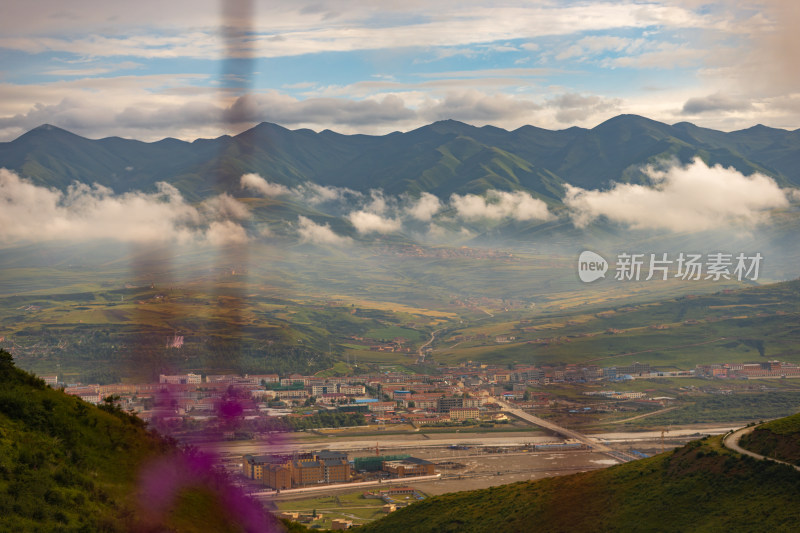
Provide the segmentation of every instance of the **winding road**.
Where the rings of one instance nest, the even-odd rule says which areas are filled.
[[[722,442],[724,447],[741,454],[749,456],[760,460],[764,459],[793,467],[795,470],[800,471],[800,466],[799,466],[770,457],[761,455],[743,448],[739,444],[741,437],[754,431],[759,426],[752,426],[748,427],[744,427],[730,433],[724,437]]]
[[[417,363],[424,363],[425,359],[425,355],[424,352],[425,348],[432,344],[435,339],[435,335],[445,328],[441,328],[431,333],[431,338],[423,345],[419,348],[418,353],[418,359]]]

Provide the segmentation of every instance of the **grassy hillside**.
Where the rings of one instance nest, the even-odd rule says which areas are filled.
[[[201,455],[178,451],[173,445],[145,429],[141,421],[110,404],[98,408],[48,387],[39,379],[16,368],[9,353],[0,350],[0,531],[79,531],[83,532],[148,531],[278,531],[277,522],[227,484],[224,478],[214,473]]]
[[[499,532],[546,531],[550,532],[669,531],[794,531],[800,515],[796,502],[800,492],[800,474],[785,465],[767,464],[724,450],[718,437],[694,442],[676,451],[598,471],[434,497],[406,508],[359,529],[364,532]]]
[[[800,465],[800,413],[792,416],[775,420],[759,426],[751,433],[743,436],[740,442],[742,447],[757,453]]]

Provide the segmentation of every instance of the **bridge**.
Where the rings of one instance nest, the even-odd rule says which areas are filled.
[[[557,434],[563,437],[576,440],[586,445],[591,449],[608,455],[620,461],[625,462],[636,460],[637,457],[622,451],[615,450],[600,442],[576,431],[565,428],[554,423],[543,419],[518,408],[514,408],[504,401],[494,398],[493,401],[498,404],[507,412],[534,425],[541,427]]]

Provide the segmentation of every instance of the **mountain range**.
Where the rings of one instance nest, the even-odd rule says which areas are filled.
[[[483,193],[490,189],[525,190],[551,204],[560,204],[566,183],[588,189],[603,189],[613,182],[646,182],[642,167],[668,159],[687,163],[695,158],[733,168],[748,176],[756,171],[771,177],[781,186],[800,186],[800,132],[758,126],[734,132],[715,131],[685,122],[669,125],[635,115],[620,115],[590,129],[574,127],[557,131],[525,126],[510,132],[493,126],[476,127],[452,120],[440,121],[411,131],[380,136],[344,135],[331,131],[289,130],[275,124],[262,123],[237,135],[188,142],[170,138],[150,143],[116,137],[91,140],[51,125],[40,126],[10,142],[0,143],[0,166],[14,171],[38,184],[63,190],[73,181],[101,184],[118,192],[152,189],[155,182],[164,181],[176,186],[186,198],[197,200],[222,191],[242,197],[239,179],[243,173],[256,172],[271,182],[291,186],[309,182],[361,191],[381,188],[385,193],[418,195],[425,191],[444,198],[454,193]]]

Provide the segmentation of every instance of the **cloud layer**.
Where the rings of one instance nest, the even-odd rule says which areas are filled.
[[[197,207],[188,204],[175,187],[162,182],[158,184],[158,193],[133,192],[117,195],[105,187],[73,183],[65,193],[37,186],[6,169],[0,169],[0,242],[11,243],[23,241],[34,242],[109,240],[134,243],[174,243],[220,245],[245,242],[248,238],[245,230],[236,220],[246,219],[250,215],[244,205],[227,195],[212,198]]]
[[[494,190],[488,190],[485,197],[469,194],[461,196],[456,194],[452,195],[450,201],[451,205],[463,220],[479,220],[483,219],[492,220],[512,219],[517,221],[540,220],[544,221],[553,218],[547,207],[543,201],[533,197],[528,193],[521,191],[510,192]]]
[[[693,232],[716,229],[749,228],[768,219],[768,210],[788,207],[790,192],[781,189],[772,178],[756,173],[746,177],[734,169],[717,166],[709,167],[698,158],[687,166],[675,165],[666,170],[646,169],[653,186],[633,184],[616,184],[608,191],[588,190],[569,186],[564,201],[576,226],[583,227],[600,217],[638,229],[664,229],[677,232]]]

